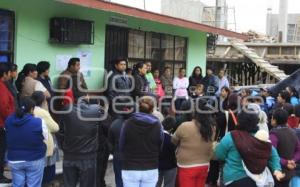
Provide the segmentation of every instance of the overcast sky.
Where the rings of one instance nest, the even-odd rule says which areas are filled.
[[[265,34],[266,26],[266,16],[268,8],[272,8],[272,13],[278,13],[279,4],[279,0],[247,0],[249,1],[241,0],[227,0],[228,5],[231,7],[235,7],[236,25],[238,32],[245,32],[251,29]],[[146,0],[146,10],[152,11],[160,13],[161,11],[161,0]],[[140,8],[144,9],[144,0],[111,0],[111,1],[129,5]],[[289,0],[289,10],[288,8],[289,13],[300,13],[300,0]],[[210,6],[215,5],[215,0],[200,0]]]

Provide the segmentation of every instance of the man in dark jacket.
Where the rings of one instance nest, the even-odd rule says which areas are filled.
[[[202,80],[202,84],[203,82],[205,93],[208,95],[215,95],[215,94],[218,90],[219,85],[218,81],[218,77],[213,74],[213,72],[212,68],[208,67],[207,68],[206,75]]]
[[[64,185],[67,187],[76,187],[77,182],[79,181],[81,187],[87,187],[96,186],[96,162],[98,147],[98,139],[100,135],[98,130],[102,124],[100,120],[103,115],[103,112],[98,104],[88,104],[88,102],[84,100],[80,100],[77,104],[67,106],[65,110],[70,109],[72,110],[68,113],[63,115],[60,121],[63,138],[62,148],[64,153],[63,169],[64,181]]]
[[[109,78],[108,80],[108,84],[107,95],[110,102],[110,112],[113,116],[111,117],[116,117],[118,113],[118,111],[126,111],[127,109],[128,104],[127,103],[131,101],[127,98],[131,96],[131,91],[132,81],[126,73],[125,71],[126,69],[126,59],[120,58],[115,60],[114,65],[114,69],[112,74]],[[113,101],[113,99],[117,99],[115,100],[116,102],[115,103],[125,103],[124,106],[115,106]]]

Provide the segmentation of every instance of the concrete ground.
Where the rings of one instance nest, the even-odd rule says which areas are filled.
[[[55,180],[53,183],[53,184],[43,186],[46,187],[63,187],[62,167],[62,161],[61,161],[56,164],[56,171],[57,175]],[[113,167],[111,157],[108,163],[108,166],[105,179],[107,186],[108,187],[113,187],[115,186],[114,177]],[[11,178],[11,174],[9,170],[6,170],[5,172],[5,176],[9,178]],[[13,185],[9,184],[0,184],[0,187],[10,187]]]

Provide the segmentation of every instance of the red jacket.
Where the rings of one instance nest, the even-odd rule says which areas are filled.
[[[14,111],[15,113],[15,108],[14,99],[12,95],[8,89],[3,81],[0,81],[0,128],[2,128],[4,127],[4,123],[7,117],[13,113]]]

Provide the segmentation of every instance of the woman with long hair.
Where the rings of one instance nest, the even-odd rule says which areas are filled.
[[[231,93],[231,91],[229,87],[223,87],[222,89],[221,87],[220,98],[220,108],[221,106],[223,110],[227,110],[228,109],[228,105],[229,101],[228,100]]]
[[[191,76],[189,78],[189,91],[190,89],[193,90],[194,90],[197,85],[202,84],[202,80],[203,78],[202,74],[202,70],[200,66],[196,66],[193,71]],[[192,95],[192,92],[190,91],[190,95]]]
[[[284,176],[281,172],[280,159],[275,149],[270,142],[268,142],[268,132],[261,133],[267,137],[260,137],[255,134],[258,130],[258,125],[259,119],[257,113],[250,109],[246,111],[241,111],[238,115],[238,123],[236,127],[237,130],[232,131],[224,136],[220,142],[216,147],[215,152],[215,156],[217,160],[225,161],[223,172],[223,181],[226,187],[253,187],[258,185],[256,184],[261,184],[261,186],[268,186],[273,181],[271,171],[276,178],[276,179],[281,180]],[[267,169],[270,168],[271,172]],[[262,175],[255,178],[258,175]],[[256,180],[260,178],[260,181]]]
[[[163,71],[163,73],[160,79],[161,79],[162,85],[164,89],[165,93],[165,95],[170,96],[172,96],[173,92],[173,82],[171,72],[171,68],[169,67],[165,67]]]
[[[5,123],[6,138],[7,146],[7,155],[8,163],[11,169],[12,175],[13,186],[23,186],[26,184],[27,187],[36,187],[41,186],[43,175],[45,162],[46,148],[46,144],[43,142],[48,140],[48,130],[46,125],[42,119],[34,117],[33,113],[35,105],[35,102],[29,97],[25,97],[20,100],[20,106],[17,111],[17,112],[8,117]]]
[[[151,95],[149,84],[149,83],[146,78],[147,70],[147,66],[144,62],[140,62],[134,65],[134,67],[133,74],[135,87],[134,85],[133,96],[134,97],[140,97],[148,95]]]
[[[26,97],[31,96],[34,91],[42,91],[46,98],[50,98],[51,96],[50,94],[41,82],[37,80],[38,76],[37,67],[35,64],[31,64],[29,63],[24,66],[22,71],[19,74],[18,78],[16,82],[16,85],[21,97]],[[48,110],[48,106],[46,102],[43,106],[44,109]]]
[[[204,187],[205,185],[209,169],[209,162],[212,157],[213,153],[213,139],[215,130],[214,129],[214,122],[212,117],[208,114],[203,114],[197,113],[192,121],[185,122],[178,127],[172,138],[173,143],[178,146],[176,154],[178,170],[177,175],[177,183],[179,187]],[[200,109],[203,110],[209,110],[205,107],[201,106]]]

